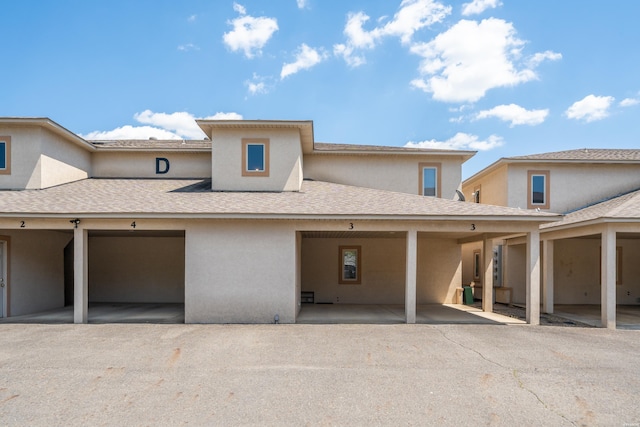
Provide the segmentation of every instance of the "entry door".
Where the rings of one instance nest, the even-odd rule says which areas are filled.
[[[0,318],[5,317],[6,284],[7,280],[6,276],[5,259],[6,250],[5,247],[6,243],[0,240]]]

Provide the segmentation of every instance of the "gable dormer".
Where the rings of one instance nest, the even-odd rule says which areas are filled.
[[[197,120],[198,124],[212,141],[212,191],[257,191],[268,192],[299,191],[303,180],[302,161],[303,151],[313,146],[313,125],[311,121],[287,121],[209,120]]]
[[[89,177],[91,172],[91,152],[96,149],[86,141],[51,120],[47,118],[0,118],[0,189],[8,190],[35,189],[41,189],[82,179]]]

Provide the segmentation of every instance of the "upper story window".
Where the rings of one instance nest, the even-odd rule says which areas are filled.
[[[418,192],[422,195],[427,196],[440,197],[441,189],[440,191],[441,181],[441,163],[419,163],[419,169],[420,173],[419,182],[420,187]]]
[[[11,170],[10,165],[11,155],[10,157],[11,151],[11,136],[0,136],[0,174],[10,174]]]
[[[549,176],[549,170],[544,171],[528,171],[528,208],[531,209],[539,208],[544,209],[549,209],[549,191],[550,187]]]
[[[479,184],[478,186],[474,188],[474,191],[472,195],[473,197],[473,203],[481,203],[481,187]]]
[[[269,139],[265,138],[246,138],[242,140],[242,176],[250,176],[269,177]]]

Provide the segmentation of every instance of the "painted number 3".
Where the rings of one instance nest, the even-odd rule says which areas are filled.
[[[473,230],[471,231],[476,230],[476,225],[472,223],[471,226],[471,230]]]
[[[349,223],[349,230],[350,230],[354,229],[354,225],[353,223]]]

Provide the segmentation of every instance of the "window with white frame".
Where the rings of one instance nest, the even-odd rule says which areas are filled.
[[[419,194],[426,196],[440,197],[441,175],[441,163],[419,163]]]
[[[544,171],[528,171],[528,208],[533,209],[537,208],[544,209],[549,209],[549,192],[550,186],[549,175],[550,175],[548,170]]]
[[[265,138],[242,139],[242,176],[252,176],[265,177],[269,176],[269,139]]]

